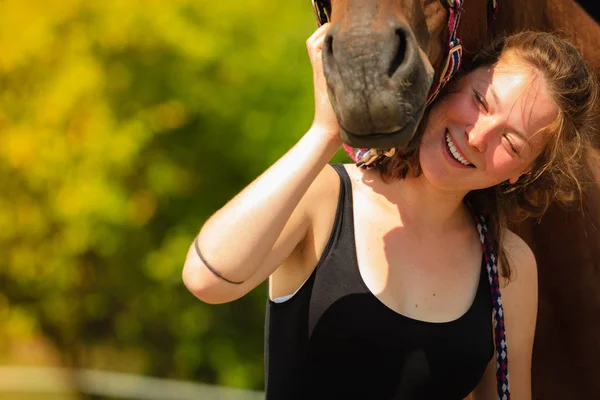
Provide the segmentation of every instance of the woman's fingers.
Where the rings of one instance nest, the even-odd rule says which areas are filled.
[[[307,44],[308,44],[317,40],[320,38],[322,39],[325,36],[331,25],[330,23],[326,23],[317,29],[307,40]]]
[[[323,45],[324,39],[331,24],[327,23],[320,27],[308,38],[306,42],[307,48],[311,61],[314,64],[317,60],[320,64],[321,58],[321,53]]]
[[[307,48],[314,75],[315,85],[320,87],[320,89],[325,89],[325,79],[323,75],[322,49],[325,38],[331,24],[327,23],[320,27],[311,35],[307,41]]]
[[[315,101],[315,113],[313,126],[317,126],[322,130],[323,134],[329,135],[333,141],[339,141],[339,125],[331,104],[328,93],[326,80],[324,75],[322,59],[322,50],[326,35],[331,25],[327,23],[317,29],[306,41],[309,56],[313,70],[314,89]]]

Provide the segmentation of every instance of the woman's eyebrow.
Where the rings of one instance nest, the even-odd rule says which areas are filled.
[[[488,90],[491,94],[493,98],[495,104],[498,108],[501,104],[499,98],[497,94],[492,85],[488,82],[487,81]],[[482,81],[483,83],[483,80]]]
[[[476,80],[477,84],[481,85],[481,89],[485,90],[481,93],[485,93],[489,92],[491,95],[493,99],[494,104],[498,107],[500,106],[500,101],[498,96],[491,83],[491,80],[487,77],[482,77],[484,76],[480,77]]]
[[[533,149],[533,145],[530,138],[522,131],[521,131],[510,125],[506,125],[505,127],[507,131],[513,133],[523,140],[527,146],[531,149]]]
[[[532,144],[530,138],[523,132],[513,128],[512,131],[518,136],[530,147],[532,147]]]

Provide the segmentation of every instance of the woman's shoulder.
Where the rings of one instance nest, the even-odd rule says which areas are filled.
[[[530,247],[520,236],[508,229],[506,229],[504,233],[503,243],[506,254],[511,264],[511,275],[510,279],[503,282],[504,291],[513,296],[524,299],[524,297],[533,296],[537,299],[537,265],[534,253]]]
[[[508,257],[513,265],[516,273],[520,270],[526,270],[522,273],[531,272],[537,271],[537,266],[534,253],[528,244],[522,238],[512,231],[508,229],[505,229],[503,238],[504,248]]]
[[[353,189],[359,189],[366,183],[372,183],[380,178],[378,173],[372,170],[366,170],[356,166],[354,163],[335,163],[327,166],[322,172],[318,178],[323,186],[333,185],[337,182],[339,184],[341,180],[347,179]],[[366,181],[365,177],[370,177]]]
[[[331,213],[331,207],[326,207],[330,203],[333,205],[337,204],[337,200],[339,196],[340,186],[340,176],[333,166],[328,164],[321,171],[312,183],[303,200],[307,207],[308,214],[318,218],[322,217],[322,213],[324,212]],[[333,211],[335,214],[335,205]]]
[[[537,269],[534,255],[531,249],[523,239],[513,232],[506,230],[504,237],[507,255],[512,263],[512,278],[508,284],[501,289],[504,320],[508,344],[509,364],[509,370],[514,391],[522,393],[530,391],[529,386],[531,366],[531,357],[535,334],[538,308],[538,292]]]

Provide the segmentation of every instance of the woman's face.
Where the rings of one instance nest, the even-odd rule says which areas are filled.
[[[457,81],[445,96],[434,104],[427,119],[419,156],[424,177],[434,185],[446,190],[463,192],[490,187],[505,181],[516,182],[521,174],[527,173],[536,157],[540,155],[549,137],[540,131],[555,120],[558,110],[548,91],[543,77],[532,67],[515,57],[503,56],[495,67],[483,67],[468,74]]]

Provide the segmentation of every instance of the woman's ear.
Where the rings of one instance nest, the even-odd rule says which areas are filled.
[[[509,178],[509,182],[510,184],[514,184],[518,181],[521,176],[530,172],[531,170],[531,166],[528,166],[527,168],[522,171],[519,175]]]

